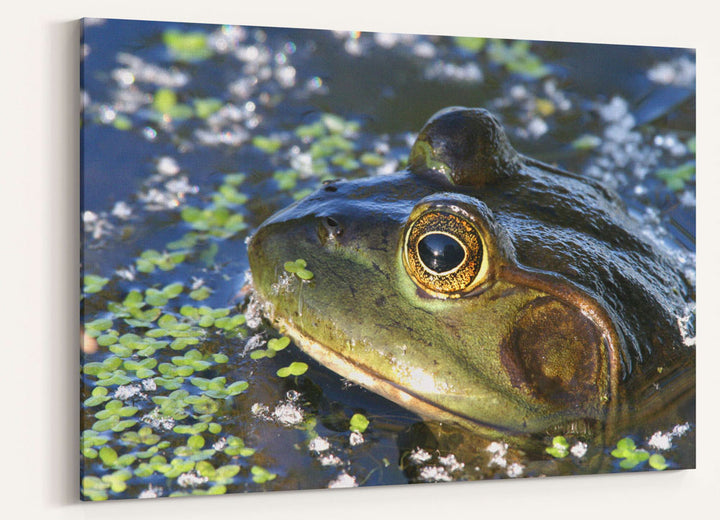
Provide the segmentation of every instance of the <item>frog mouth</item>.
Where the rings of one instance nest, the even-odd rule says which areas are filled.
[[[386,379],[370,368],[351,360],[319,342],[296,327],[290,320],[272,314],[273,305],[265,305],[264,313],[274,326],[293,339],[298,348],[324,366],[341,376],[415,413],[425,420],[460,425],[484,436],[497,437],[513,433],[522,433],[515,428],[505,427],[483,422],[475,418],[451,410],[431,401],[419,394],[403,386]]]

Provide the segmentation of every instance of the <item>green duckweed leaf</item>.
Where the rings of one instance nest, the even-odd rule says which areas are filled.
[[[113,121],[113,125],[116,129],[124,131],[128,130],[132,128],[132,121],[126,116],[122,114],[118,114]]]
[[[636,448],[635,442],[629,437],[625,437],[618,441],[617,446],[611,453],[614,457],[619,458],[624,458],[632,455]]]
[[[82,452],[83,456],[90,459],[94,459],[98,457],[98,451],[92,448],[82,448]]]
[[[109,279],[101,276],[91,274],[83,276],[83,286],[84,284],[83,292],[87,294],[91,294],[100,292],[109,281]]]
[[[232,483],[234,477],[239,473],[240,469],[240,465],[226,465],[220,467],[215,470],[212,478],[216,483],[221,484],[228,484]]]
[[[226,392],[230,395],[237,395],[245,391],[249,387],[249,383],[245,381],[238,381],[231,384],[227,387]]]
[[[365,432],[369,424],[369,420],[362,414],[356,413],[351,417],[350,422],[350,430],[361,433]]]
[[[303,259],[298,259],[293,262],[285,262],[284,269],[289,272],[294,274],[303,280],[309,280],[313,278],[313,273],[307,269],[306,270],[307,262]]]
[[[276,171],[273,175],[273,177],[277,183],[280,190],[287,191],[292,190],[296,187],[298,178],[299,178],[299,173],[293,170],[283,170],[281,171]]]
[[[100,332],[105,331],[109,329],[113,326],[113,321],[110,319],[98,319],[85,323],[85,328],[88,330]]]
[[[471,52],[479,52],[485,46],[486,40],[485,38],[473,37],[455,37],[454,40],[457,46],[462,48]]]
[[[170,343],[170,348],[174,350],[183,350],[189,346],[199,344],[199,339],[191,337],[184,338],[180,337],[182,338],[177,338]]]
[[[310,271],[306,269],[301,269],[296,272],[297,276],[303,280],[309,280],[313,278],[314,274]]]
[[[169,113],[177,103],[177,96],[175,92],[169,89],[159,89],[155,94],[152,106],[155,111],[162,113]]]
[[[178,425],[172,430],[176,433],[182,434],[197,435],[207,430],[208,428],[208,424],[201,422],[199,422],[192,425]]]
[[[219,110],[223,105],[222,101],[216,98],[205,98],[203,99],[197,99],[193,100],[193,102],[196,116],[202,119],[206,119]]]
[[[116,451],[113,448],[105,446],[99,450],[99,456],[105,466],[111,467],[115,464],[118,458]]]
[[[636,445],[632,438],[626,437],[619,440],[615,449],[611,453],[614,457],[622,459],[619,464],[622,469],[631,469],[635,467],[639,464],[649,459],[649,453],[646,451],[641,449],[637,449]]]
[[[556,458],[563,458],[567,456],[569,452],[568,449],[569,445],[566,439],[562,436],[557,436],[553,438],[551,447],[546,448],[545,452]]]
[[[695,178],[696,168],[694,161],[689,161],[674,168],[663,168],[657,171],[656,172],[656,176],[665,182],[666,186],[673,191],[681,191],[685,188],[685,184],[691,181]]]
[[[305,373],[308,369],[308,364],[301,362],[293,362],[290,366],[281,368],[277,372],[278,377],[287,377],[291,375],[295,376],[299,376]]]
[[[172,283],[164,287],[161,292],[163,296],[169,299],[172,299],[178,296],[182,293],[184,287],[182,283],[176,282],[177,283]]]
[[[256,465],[253,465],[251,469],[252,478],[255,483],[261,484],[271,480],[275,479],[277,475],[268,471],[266,469]]]
[[[278,151],[282,145],[282,141],[280,139],[274,138],[259,135],[252,138],[252,145],[266,153],[270,154],[274,153]]]
[[[207,42],[207,35],[199,31],[184,32],[177,30],[168,30],[163,33],[163,42],[171,53],[178,59],[182,61],[200,61],[208,58],[214,53]]]
[[[572,147],[578,150],[588,150],[597,148],[602,142],[601,138],[597,136],[588,134],[584,134],[576,139],[572,142]]]
[[[272,350],[267,350],[259,349],[251,352],[250,355],[251,359],[252,359],[256,360],[268,357],[266,358],[272,358],[276,355],[276,351]]]
[[[360,162],[366,166],[377,167],[383,166],[385,163],[385,158],[377,154],[365,152],[360,157]]]
[[[148,463],[142,462],[135,468],[134,473],[137,477],[144,478],[150,477],[154,472],[152,465]]]
[[[642,450],[637,450],[631,454],[620,462],[620,467],[624,469],[632,469],[640,463],[648,459],[649,455],[646,451]]]
[[[290,338],[283,336],[284,337],[270,339],[267,344],[269,349],[275,351],[280,351],[286,348],[290,343]]]
[[[117,335],[113,334],[103,334],[98,337],[97,340],[98,345],[104,347],[112,345],[117,343],[118,339]]]
[[[215,320],[215,326],[222,329],[227,330],[231,330],[245,323],[245,316],[242,314],[237,314],[231,317],[225,317],[219,318]]]
[[[654,454],[649,457],[649,464],[652,468],[656,470],[661,471],[667,468],[668,466],[665,459],[662,455],[658,454]]]
[[[211,291],[207,286],[203,286],[195,290],[191,291],[190,296],[193,300],[201,301],[206,299],[211,295]]]
[[[194,435],[188,438],[187,445],[191,448],[196,449],[200,449],[204,447],[205,443],[205,442],[204,438],[200,435]]]

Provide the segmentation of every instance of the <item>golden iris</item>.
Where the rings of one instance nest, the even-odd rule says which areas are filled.
[[[404,261],[406,270],[419,286],[432,294],[445,297],[466,291],[474,286],[483,265],[484,253],[484,244],[476,227],[465,219],[452,213],[434,210],[424,213],[411,224],[407,232],[404,250]]]

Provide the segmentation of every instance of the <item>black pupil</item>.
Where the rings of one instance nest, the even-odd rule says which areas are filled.
[[[436,273],[441,274],[452,270],[462,263],[465,257],[465,251],[457,240],[447,235],[439,233],[432,233],[422,238],[418,244],[418,251],[420,259],[425,266]]]

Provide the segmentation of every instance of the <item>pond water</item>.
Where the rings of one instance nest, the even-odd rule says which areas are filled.
[[[598,438],[575,432],[555,432],[516,446],[512,440],[483,439],[450,427],[424,423],[418,416],[342,378],[312,360],[263,323],[250,301],[246,239],[268,216],[319,187],[323,180],[388,174],[403,168],[416,133],[432,113],[451,105],[487,107],[501,118],[516,149],[527,155],[594,178],[617,190],[647,235],[695,280],[695,57],[692,50],[598,45],[107,20],[85,20],[82,50],[82,322],[81,498],[92,500],[482,479],[695,467],[694,397],[644,424]]]

